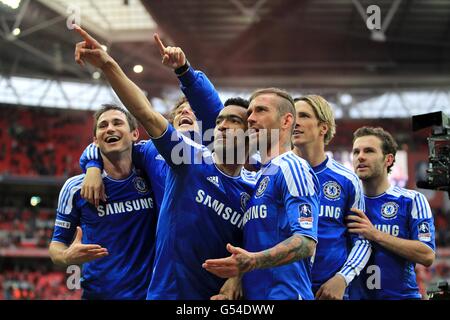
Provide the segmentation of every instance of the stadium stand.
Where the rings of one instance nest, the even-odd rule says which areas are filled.
[[[65,177],[80,173],[78,159],[85,146],[91,141],[92,131],[91,124],[92,111],[61,110],[25,107],[1,107],[0,112],[0,175],[8,175],[34,179],[35,183],[39,185],[39,177]],[[4,260],[26,259],[27,263],[25,267],[15,264],[0,265],[0,299],[80,299],[80,292],[68,290],[65,284],[66,274],[51,264],[46,251],[52,235],[57,197],[53,196],[40,205],[32,206],[24,194],[0,200],[0,257]],[[439,249],[437,262],[431,268],[417,267],[419,283],[423,294],[430,283],[450,278],[450,255],[446,249]],[[332,151],[347,150],[351,143],[353,130],[364,124],[379,125],[380,121],[338,120],[338,133],[332,144]],[[433,205],[431,201],[435,217],[437,246],[441,248],[450,247],[450,211],[444,211],[439,203]],[[395,133],[400,143],[406,146],[412,146],[412,139],[425,139],[427,133],[421,133],[419,138],[410,134],[411,130],[409,119],[396,119],[382,122],[385,128]],[[414,159],[426,159],[427,149],[422,147],[408,150],[410,154],[416,153],[409,162],[410,177],[414,177]],[[61,186],[56,184],[53,188],[56,196]],[[414,189],[414,182],[411,178],[407,186]],[[42,268],[42,260],[46,260],[46,265]],[[141,129],[141,137],[147,137]]]

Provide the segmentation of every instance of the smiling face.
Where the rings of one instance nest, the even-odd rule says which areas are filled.
[[[183,131],[198,131],[199,130],[196,117],[188,102],[183,102],[180,106],[176,108],[173,114],[173,125],[176,130]]]
[[[102,113],[97,120],[94,142],[99,146],[101,152],[105,155],[116,153],[130,152],[133,142],[137,141],[139,134],[138,129],[131,130],[126,115],[122,112],[118,110],[109,110]]]

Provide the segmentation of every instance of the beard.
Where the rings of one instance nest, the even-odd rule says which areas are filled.
[[[383,176],[384,168],[382,163],[377,163],[377,164],[372,167],[374,168],[368,168],[370,169],[365,172],[361,173],[357,173],[358,177],[363,181],[368,180],[375,178],[379,178],[382,174]]]

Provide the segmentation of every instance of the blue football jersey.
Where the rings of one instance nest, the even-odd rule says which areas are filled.
[[[202,72],[189,67],[188,71],[178,78],[180,82],[180,87],[188,100],[190,105],[196,116],[201,135],[193,132],[183,132],[198,143],[206,144],[210,143],[213,135],[208,135],[208,129],[211,134],[212,130],[215,126],[215,121],[223,106],[217,91],[206,75]],[[142,140],[133,145],[133,163],[136,168],[143,170],[151,184],[157,207],[159,209],[165,192],[165,181],[167,174],[167,166],[164,159],[156,149],[151,140]],[[103,169],[103,164],[98,147],[91,143],[84,151],[80,158],[80,166],[84,173],[88,167],[93,167]]]
[[[103,180],[108,197],[106,202],[101,202],[98,208],[90,204],[80,196],[81,184],[85,175],[78,175],[67,180],[62,189],[59,196],[54,232],[52,241],[60,242],[69,246],[73,240],[78,225],[83,231],[82,244],[97,244],[107,248],[109,255],[83,264],[81,285],[83,289],[83,299],[145,299],[148,286],[150,281],[154,256],[155,234],[157,218],[153,196],[147,182],[139,175],[133,171],[128,178],[121,180],[115,180],[103,173]]]
[[[153,274],[148,293],[147,299],[207,299],[218,293],[224,281],[202,268],[202,263],[208,259],[221,258],[229,256],[226,246],[227,242],[241,246],[243,218],[245,207],[255,184],[255,174],[243,171],[241,175],[236,177],[228,176],[220,171],[214,163],[212,153],[204,146],[197,144],[187,137],[181,134],[169,125],[167,131],[159,138],[153,140],[154,144],[169,166],[165,188],[165,195],[161,205],[156,238],[156,253]]]
[[[188,100],[191,107],[199,121],[198,125],[203,135],[200,140],[194,140],[207,146],[213,139],[213,134],[212,130],[215,126],[215,122],[218,115],[223,108],[223,104],[220,99],[219,95],[217,91],[206,75],[202,72],[189,67],[188,71],[182,75],[178,77],[181,89]],[[208,135],[205,131],[210,130]]]
[[[255,193],[251,198],[244,219],[244,248],[252,253],[268,249],[296,234],[310,238],[317,242],[317,235],[320,189],[319,182],[312,169],[306,161],[290,151],[275,158],[261,167]],[[274,299],[278,300],[299,299],[313,299],[311,288],[311,257],[281,266],[268,269],[258,269],[244,274],[242,281],[245,299]]]
[[[435,231],[432,213],[429,205],[424,195],[419,192],[398,187],[391,186],[386,192],[376,197],[365,197],[366,214],[374,226],[378,229],[393,236],[404,239],[421,241],[435,251]],[[375,243],[372,243],[372,254],[366,267],[350,288],[350,299],[359,299],[396,300],[403,299],[420,299],[421,295],[416,281],[415,264]]]
[[[313,169],[319,180],[321,188],[320,206],[318,228],[318,242],[312,270],[313,293],[317,292],[321,285],[338,273],[345,277],[348,286],[353,279],[363,269],[371,254],[371,249],[369,241],[360,238],[356,235],[348,234],[345,217],[354,213],[349,210],[355,207],[365,212],[364,199],[361,182],[355,173],[333,159],[327,157],[325,161]]]

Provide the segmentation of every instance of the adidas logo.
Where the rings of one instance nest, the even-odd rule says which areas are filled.
[[[207,177],[207,180],[215,185],[215,186],[219,187],[219,180],[218,176],[209,176],[211,177]]]
[[[165,161],[165,160],[161,154],[158,154],[155,158],[156,160],[160,160]]]

